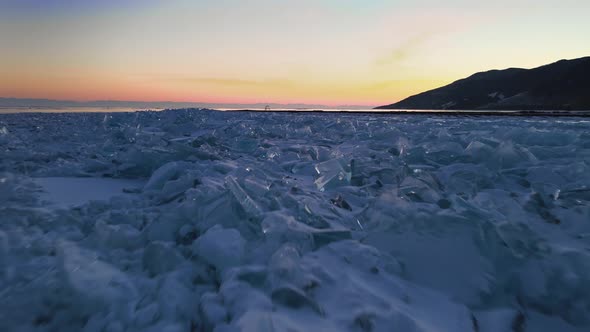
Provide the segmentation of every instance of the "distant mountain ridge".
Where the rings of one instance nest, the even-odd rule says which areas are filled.
[[[212,109],[221,108],[264,109],[267,105],[271,109],[336,109],[340,108],[359,109],[369,109],[369,106],[349,105],[330,107],[325,105],[313,104],[281,104],[273,103],[267,104],[263,103],[247,104],[202,103],[196,102],[173,102],[169,101],[153,102],[131,101],[111,101],[107,100],[91,101],[77,101],[63,100],[41,99],[13,98],[6,98],[0,97],[0,108],[77,108],[122,108],[145,109],[162,109],[166,108],[170,109],[179,108],[207,108]]]
[[[590,110],[590,56],[572,60],[563,60],[547,65],[532,69],[511,68],[503,70],[494,70],[477,73],[467,78],[459,80],[446,86],[415,95],[393,104],[379,107],[375,109],[444,110]]]

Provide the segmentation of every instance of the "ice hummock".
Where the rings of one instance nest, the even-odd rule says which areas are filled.
[[[221,113],[199,109],[121,114],[0,114],[0,331],[402,331],[587,331],[590,327],[590,140],[588,121],[581,118],[562,119],[490,117],[486,118],[382,115]]]

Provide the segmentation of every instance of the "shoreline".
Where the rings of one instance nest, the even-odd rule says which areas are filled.
[[[374,109],[362,110],[341,110],[337,109],[331,110],[291,110],[287,109],[283,110],[268,110],[246,109],[236,109],[234,110],[217,110],[224,112],[257,112],[280,113],[333,113],[346,114],[397,115],[428,115],[461,116],[534,116],[557,117],[590,117],[590,110],[586,111],[510,111],[506,110],[488,111],[469,111],[447,110],[378,110]]]
[[[157,112],[175,110],[193,110],[198,111],[205,110],[223,112],[242,112],[271,113],[275,114],[280,113],[297,114],[295,113],[314,114],[334,114],[379,115],[404,115],[457,116],[509,116],[532,117],[590,117],[590,110],[584,111],[578,111],[556,110],[552,111],[508,110],[484,110],[480,111],[476,110],[402,110],[358,109],[274,109],[269,110],[252,108],[236,109],[193,108],[150,109],[116,108],[88,108],[88,110],[81,108],[8,108],[0,107],[0,115],[5,114],[66,113],[121,113],[146,112]]]

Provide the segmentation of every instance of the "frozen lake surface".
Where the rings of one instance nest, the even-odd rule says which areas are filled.
[[[34,182],[41,186],[43,193],[39,196],[43,200],[61,207],[72,207],[82,205],[94,201],[107,201],[113,197],[127,195],[131,192],[136,192],[144,186],[144,181],[134,180],[103,178],[65,177],[42,177],[40,178],[33,178]]]
[[[590,122],[583,118],[428,116],[364,114],[291,114],[179,110],[159,112],[121,113],[0,114],[0,331],[420,331],[425,332],[590,331]]]

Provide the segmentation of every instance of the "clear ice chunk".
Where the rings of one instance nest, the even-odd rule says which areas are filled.
[[[138,294],[136,288],[127,275],[110,264],[100,261],[95,254],[82,249],[73,243],[66,241],[61,241],[58,245],[58,257],[61,263],[61,271],[63,274],[65,283],[75,295],[77,299],[77,304],[81,309],[90,310],[107,306],[117,306],[135,300]]]
[[[182,163],[176,162],[172,162],[166,164],[154,171],[152,175],[149,180],[144,187],[144,190],[157,190],[162,188],[166,183],[168,181],[174,178],[181,172],[182,168]]]
[[[352,175],[351,170],[351,165],[350,160],[342,159],[332,159],[315,165],[315,169],[319,177],[314,181],[318,190],[323,191],[342,186],[350,185]]]
[[[229,267],[236,266],[241,262],[244,255],[246,242],[237,229],[225,229],[218,225],[210,229],[193,243],[192,249],[193,253],[211,265],[216,267],[218,271],[222,271]]]
[[[262,216],[262,210],[258,204],[258,203],[253,200],[240,185],[237,181],[233,176],[227,176],[225,179],[225,183],[227,187],[234,197],[238,203],[249,216],[256,218]]]
[[[413,177],[408,176],[404,179],[400,185],[399,190],[401,194],[409,199],[410,201],[417,202],[436,203],[442,198],[439,192],[430,187],[427,183]]]

